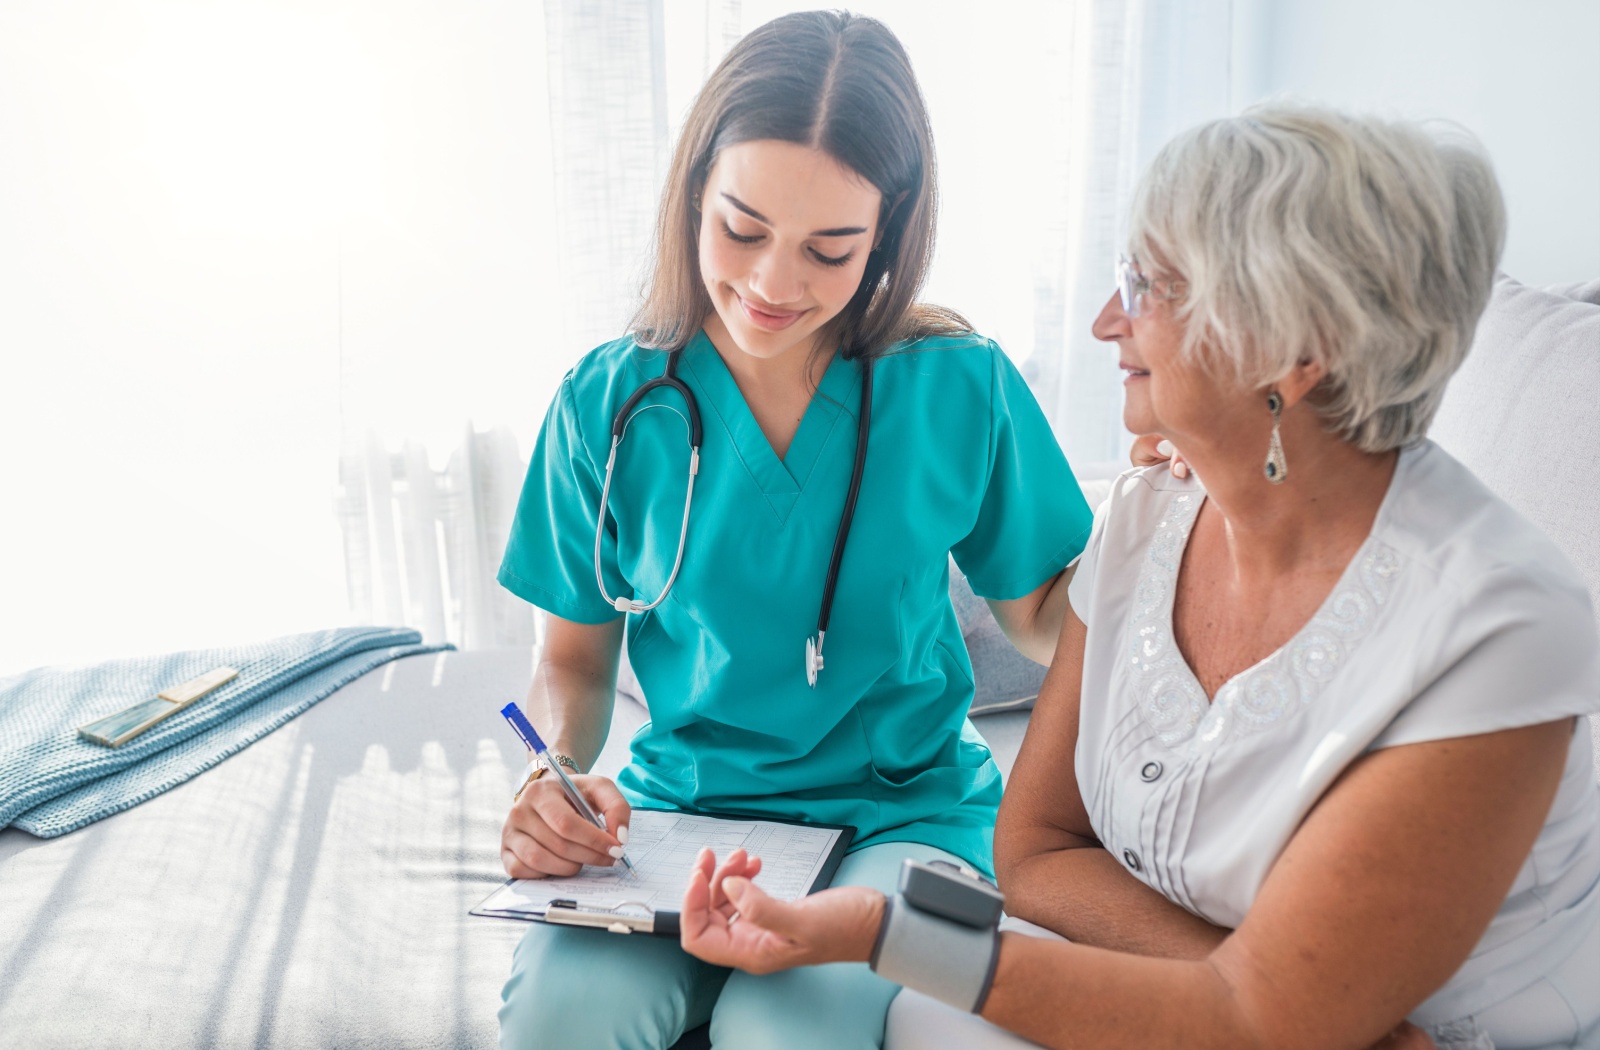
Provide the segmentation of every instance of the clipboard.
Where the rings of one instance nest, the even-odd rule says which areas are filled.
[[[672,938],[679,935],[678,907],[693,859],[701,845],[711,845],[721,857],[741,845],[770,862],[771,854],[763,852],[763,844],[778,844],[789,853],[770,868],[766,863],[756,882],[784,899],[796,899],[829,887],[855,834],[855,827],[775,818],[768,816],[637,808],[630,830],[629,856],[640,873],[632,877],[616,868],[587,868],[571,879],[529,880],[508,879],[468,914],[475,916],[594,928],[617,934],[641,933]],[[593,890],[590,894],[564,892],[580,885]]]

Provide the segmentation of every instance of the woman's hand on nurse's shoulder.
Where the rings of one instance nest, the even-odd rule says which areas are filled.
[[[883,918],[884,895],[867,887],[837,887],[790,902],[772,899],[750,880],[760,871],[760,860],[735,849],[719,868],[710,849],[704,849],[698,858],[684,897],[680,917],[681,947],[704,961],[761,975],[798,966],[844,961],[867,961]]]
[[[501,857],[508,876],[521,879],[575,875],[583,865],[611,866],[622,856],[632,809],[611,779],[596,775],[573,775],[570,779],[614,833],[597,828],[576,811],[567,798],[558,777],[547,774],[528,783],[513,805],[503,826]]]
[[[1188,476],[1189,467],[1180,454],[1177,454],[1172,444],[1159,434],[1145,434],[1135,438],[1130,453],[1131,462],[1136,467],[1146,467],[1171,460],[1170,470],[1174,476],[1181,479]]]

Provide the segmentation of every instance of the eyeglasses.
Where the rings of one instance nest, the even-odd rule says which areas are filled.
[[[1141,316],[1146,296],[1162,300],[1171,300],[1181,297],[1186,287],[1182,281],[1153,280],[1143,274],[1136,256],[1119,255],[1115,267],[1115,279],[1124,313],[1132,319]]]

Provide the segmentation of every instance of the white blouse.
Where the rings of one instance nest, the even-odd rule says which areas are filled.
[[[1194,478],[1176,479],[1162,466],[1123,474],[1103,506],[1069,592],[1073,609],[1088,626],[1076,766],[1081,792],[1098,839],[1138,878],[1179,905],[1219,926],[1237,928],[1295,828],[1347,764],[1378,748],[1536,724],[1600,711],[1600,653],[1593,611],[1577,572],[1551,542],[1432,442],[1404,451],[1370,535],[1313,618],[1282,648],[1230,680],[1209,700],[1173,641],[1172,604],[1181,557],[1205,492]],[[1476,1014],[1521,992],[1564,964],[1600,920],[1600,806],[1586,725],[1580,719],[1556,801],[1526,864],[1472,956],[1410,1019],[1426,1028]],[[1574,1011],[1600,1016],[1598,982]]]

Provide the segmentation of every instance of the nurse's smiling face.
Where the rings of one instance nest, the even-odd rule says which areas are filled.
[[[699,268],[716,313],[706,324],[715,345],[722,328],[736,348],[753,357],[772,360],[799,346],[808,355],[822,327],[846,306],[857,291],[877,233],[881,194],[873,185],[821,150],[782,141],[756,140],[723,149],[708,175],[700,201]]]

